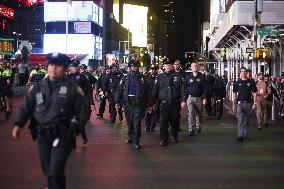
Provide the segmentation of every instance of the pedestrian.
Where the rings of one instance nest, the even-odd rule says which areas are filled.
[[[258,76],[258,80],[256,83],[257,92],[256,99],[257,117],[258,125],[258,129],[260,129],[261,130],[268,122],[269,115],[267,115],[269,106],[269,102],[268,98],[271,93],[271,89],[268,83],[269,82],[264,81],[264,77],[263,73],[259,73]]]
[[[207,103],[205,107],[206,112],[208,116],[208,120],[212,119],[213,117],[212,107],[211,100],[213,96],[215,86],[215,78],[210,74],[209,73],[209,69],[210,68],[206,67],[204,69],[203,82],[204,80],[204,93]]]
[[[25,97],[24,101],[17,114],[12,133],[12,136],[17,140],[20,136],[21,130],[29,119],[31,119],[30,127],[33,138],[37,141],[38,145],[42,170],[47,179],[49,189],[65,189],[66,187],[65,175],[64,170],[75,140],[76,129],[74,124],[77,119],[79,127],[84,127],[88,119],[86,112],[88,108],[88,106],[84,98],[84,94],[81,88],[77,85],[70,81],[64,76],[64,72],[70,59],[64,54],[54,53],[47,55],[48,63],[48,77],[37,83],[32,86]],[[33,186],[35,188],[39,187]]]
[[[223,115],[223,99],[226,98],[226,86],[225,86],[223,78],[216,74],[215,79],[215,87],[214,94],[216,102],[215,101],[216,105],[215,104],[217,111],[215,109],[215,113],[217,117],[217,119],[221,119]]]
[[[187,105],[188,109],[188,113],[189,131],[189,136],[193,136],[201,133],[202,123],[203,104],[204,105],[206,105],[206,99],[204,93],[204,87],[205,89],[204,83],[203,76],[199,71],[199,66],[197,62],[198,61],[193,60],[191,64],[191,68],[192,72],[191,73],[187,73],[185,77],[185,82],[184,93],[182,97],[182,105],[181,103],[182,108],[186,107]]]
[[[180,73],[174,71],[173,65],[173,61],[168,60],[164,60],[163,64],[164,68],[164,73],[158,75],[156,82],[152,91],[152,99],[151,104],[154,105],[157,103],[160,105],[160,146],[167,146],[169,139],[169,127],[170,129],[172,138],[174,143],[178,143],[178,134],[180,114],[181,106],[180,107],[182,91],[183,83],[183,79]],[[155,106],[153,109],[156,110]]]
[[[247,139],[248,140],[250,139],[248,134],[249,122],[252,109],[254,109],[256,105],[256,95],[257,89],[254,81],[248,78],[247,73],[246,67],[242,67],[240,70],[240,79],[236,82],[235,83],[233,87],[233,100],[232,98],[233,106],[233,113],[237,113],[238,125],[238,134],[237,141],[241,143],[242,142]],[[252,98],[253,95],[253,100]],[[253,101],[253,106],[252,104]]]
[[[116,108],[117,110],[121,108],[121,103],[124,107],[124,110],[128,128],[128,137],[127,144],[133,144],[134,149],[140,149],[141,125],[141,121],[143,117],[143,111],[146,103],[148,104],[150,97],[149,98],[150,93],[147,84],[146,77],[139,73],[139,65],[140,63],[132,59],[129,63],[130,71],[127,75],[122,78],[120,82],[116,91],[115,98]]]

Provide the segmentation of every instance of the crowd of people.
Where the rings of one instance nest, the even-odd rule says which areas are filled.
[[[26,68],[30,71],[20,83],[24,85],[31,85],[16,116],[12,133],[14,138],[19,138],[21,130],[30,118],[30,129],[33,137],[38,143],[43,172],[48,178],[48,188],[65,188],[65,178],[64,171],[67,159],[71,151],[76,145],[76,136],[80,135],[85,145],[88,141],[85,127],[93,112],[97,110],[96,114],[100,119],[105,117],[106,102],[108,102],[110,121],[111,125],[122,121],[125,117],[128,129],[128,137],[125,144],[131,144],[135,150],[141,149],[140,142],[142,127],[141,120],[145,118],[145,132],[154,132],[159,121],[160,129],[160,140],[159,145],[163,147],[173,143],[178,143],[181,129],[181,110],[187,108],[188,116],[188,137],[197,136],[202,132],[203,118],[203,109],[205,108],[207,115],[207,119],[222,119],[223,113],[223,104],[226,97],[227,87],[230,83],[226,76],[222,76],[212,73],[206,66],[200,73],[200,66],[196,61],[192,61],[189,70],[183,70],[180,61],[164,60],[162,68],[152,64],[146,69],[140,69],[140,62],[131,59],[127,68],[122,69],[116,64],[94,69],[83,64],[76,60],[71,61],[65,54],[53,53],[47,55],[48,63],[48,68],[38,64],[31,68]],[[261,129],[267,126],[271,108],[271,98],[275,97],[280,102],[280,117],[283,113],[283,92],[284,80],[283,76],[274,78],[259,73],[256,81],[251,76],[251,71],[245,68],[241,68],[240,79],[233,83],[233,111],[237,116],[238,121],[237,134],[237,142],[242,142],[250,140],[248,130],[252,109],[257,108],[258,128]],[[1,86],[1,90],[8,90],[4,86],[12,86],[13,77],[12,64],[2,63],[0,69],[1,79],[6,84]],[[98,111],[95,106],[95,98],[100,101]],[[19,78],[24,78],[24,76],[18,72]],[[14,69],[21,67],[13,65]],[[10,97],[12,94],[3,93]]]

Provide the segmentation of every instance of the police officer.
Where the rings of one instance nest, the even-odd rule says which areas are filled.
[[[69,80],[74,82],[81,87],[89,103],[89,109],[88,114],[90,120],[91,112],[96,109],[95,108],[93,97],[92,87],[90,86],[89,82],[85,76],[79,72],[78,65],[79,67],[80,62],[77,60],[73,60],[69,66],[69,73],[67,76],[68,80]],[[82,129],[80,133],[84,144],[86,144],[88,141],[87,135],[85,129],[85,127],[82,127]]]
[[[247,72],[246,68],[242,67],[240,70],[240,79],[234,84],[233,89],[233,113],[237,113],[238,123],[238,134],[237,141],[242,143],[245,139],[249,139],[248,133],[249,121],[252,109],[253,108],[254,109],[256,105],[256,95],[257,89],[254,81],[253,81],[247,77]],[[254,103],[254,105],[252,105],[252,104],[252,99]],[[253,95],[253,100],[252,98]]]
[[[164,63],[164,72],[158,76],[152,91],[152,98],[151,105],[156,103],[160,104],[160,124],[161,122],[160,129],[160,146],[164,146],[168,145],[169,132],[169,128],[171,125],[171,134],[173,138],[174,143],[178,142],[178,130],[179,124],[181,96],[182,92],[183,84],[183,79],[181,75],[177,72],[175,72],[171,61],[166,60]],[[152,108],[155,109],[157,108]]]
[[[209,73],[209,69],[210,68],[206,67],[204,69],[203,82],[204,80],[204,93],[207,103],[205,107],[208,117],[208,119],[212,119],[213,117],[211,101],[211,99],[213,96],[215,85],[214,87],[215,82],[215,78],[210,74]]]
[[[76,82],[83,90],[87,98],[90,105],[92,112],[95,108],[95,106],[93,96],[93,90],[88,80],[84,75],[80,73],[78,67],[80,63],[78,60],[73,60],[71,64],[69,66],[69,72],[68,76],[67,76],[69,80]]]
[[[6,115],[5,115],[7,119],[10,118],[12,110],[12,103],[11,99],[13,94],[11,87],[12,83],[11,84],[12,76],[12,70],[7,65],[7,63],[2,62],[0,68],[0,90],[5,99],[6,103]]]
[[[29,118],[31,118],[30,128],[33,136],[37,141],[39,149],[40,159],[43,172],[47,178],[48,186],[49,189],[64,189],[66,188],[64,171],[67,160],[72,150],[73,144],[75,139],[76,131],[75,123],[80,127],[84,127],[88,119],[86,112],[88,109],[88,105],[84,98],[84,94],[81,88],[74,83],[69,81],[64,75],[64,71],[67,66],[69,59],[65,54],[55,53],[47,55],[48,63],[48,77],[44,79],[40,82],[33,85],[25,97],[24,101],[17,114],[12,133],[12,136],[17,139],[19,138],[22,129]]]
[[[127,75],[122,78],[120,82],[116,91],[115,97],[116,109],[121,108],[121,104],[125,105],[124,106],[124,110],[128,128],[128,137],[127,144],[133,143],[134,149],[140,149],[141,126],[141,122],[143,115],[143,111],[145,106],[148,102],[150,98],[149,96],[150,94],[147,84],[146,77],[139,73],[139,62],[132,60],[129,63],[130,71]]]
[[[119,65],[118,64],[114,64],[113,66],[112,64],[112,74],[116,75],[116,76],[120,82],[121,78],[122,79],[124,75],[123,74],[119,69]],[[119,121],[122,122],[123,120],[122,104],[121,103],[120,109],[117,110],[117,113],[119,117]]]
[[[34,68],[31,72],[29,76],[28,83],[29,86],[32,83],[38,82],[42,80],[45,76],[47,72],[46,71],[45,69],[39,67],[41,66],[37,63],[38,64],[35,64]]]
[[[158,116],[158,110],[156,109],[154,109],[151,111],[147,109],[145,119],[145,124],[146,126],[145,131],[148,132],[154,132],[155,130],[156,125]],[[149,73],[147,77],[147,84],[149,88],[150,91],[152,91],[155,84],[155,82],[157,78],[158,74],[158,66],[154,65],[151,65],[150,68]],[[158,103],[156,103],[156,108],[158,105]]]
[[[194,60],[191,64],[191,68],[192,72],[191,73],[187,73],[185,77],[185,86],[184,93],[182,99],[182,105],[181,103],[182,108],[188,106],[188,111],[189,131],[189,136],[193,136],[197,134],[201,133],[202,122],[203,104],[206,104],[206,99],[204,99],[204,85],[203,76],[199,71],[199,67],[198,63]]]
[[[97,115],[99,117],[103,118],[103,116],[105,109],[107,97],[105,91],[106,93],[106,83],[108,75],[111,73],[111,69],[108,68],[108,65],[103,72],[98,79],[97,86],[97,88],[100,100],[99,111]]]
[[[95,89],[95,86],[97,82],[97,80],[91,73],[87,71],[87,66],[84,64],[83,63],[80,67],[80,73],[84,75],[87,79],[89,82],[90,87],[91,85],[91,89]]]
[[[109,105],[110,122],[113,124],[116,121],[117,111],[121,110],[120,111],[120,113],[119,118],[121,122],[122,120],[122,115],[121,108],[116,111],[115,104],[115,93],[118,85],[121,79],[120,75],[117,73],[117,69],[115,65],[113,65],[109,68],[111,68],[111,72],[108,76],[106,82],[106,92],[108,97]]]

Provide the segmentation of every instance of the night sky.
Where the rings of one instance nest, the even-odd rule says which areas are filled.
[[[181,49],[179,53],[180,55],[180,53],[185,54],[182,52],[187,51],[198,51],[199,47],[198,48],[199,44],[200,23],[200,0],[176,0],[178,6],[177,7],[177,13],[178,11],[177,20],[177,42]]]
[[[199,51],[199,41],[201,18],[202,8],[202,1],[204,0],[173,0],[177,4],[176,8],[177,14],[177,19],[176,32],[177,40],[176,47],[172,47],[177,49],[176,54],[174,58],[177,58],[182,59],[184,56],[184,52],[187,51]],[[156,11],[161,11],[159,8],[160,2],[164,1],[162,0],[158,0],[152,1],[154,0],[149,0],[150,4],[148,5],[153,6],[154,6]]]

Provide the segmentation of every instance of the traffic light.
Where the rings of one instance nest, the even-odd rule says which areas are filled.
[[[257,59],[266,60],[271,58],[271,53],[270,51],[266,49],[260,48],[261,49],[256,49],[255,54],[255,58]]]

